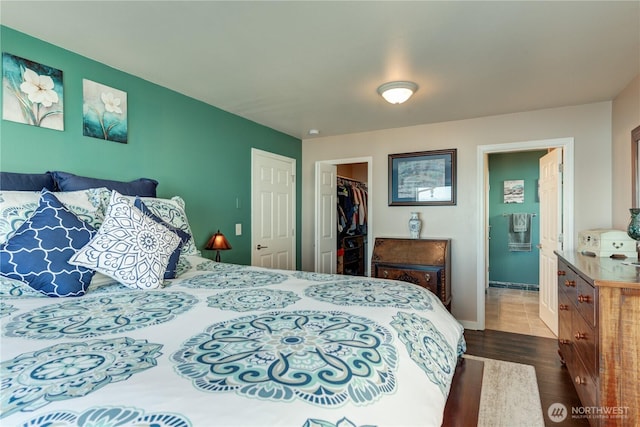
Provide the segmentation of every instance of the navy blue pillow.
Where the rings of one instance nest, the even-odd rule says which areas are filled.
[[[143,203],[141,199],[136,198],[134,202],[134,206],[141,210],[144,214],[156,222],[163,225],[170,230],[177,234],[180,239],[180,242],[170,257],[168,262],[167,269],[164,275],[164,279],[172,279],[176,277],[177,273],[177,267],[182,248],[190,239],[190,234],[166,222],[157,216]]]
[[[51,191],[55,191],[55,186],[53,178],[51,174],[47,172],[42,174],[28,173],[0,172],[0,190],[9,191],[39,191],[45,188]]]
[[[111,190],[115,190],[122,195],[146,197],[156,197],[156,188],[159,183],[155,180],[146,178],[142,178],[128,182],[116,181],[78,176],[70,173],[59,171],[54,171],[49,173],[51,173],[59,191],[75,191],[93,188],[105,187]]]
[[[96,233],[95,228],[81,220],[69,210],[50,192],[43,190],[40,197],[39,205],[32,214],[0,248],[0,272],[5,276],[28,283],[33,288],[46,295],[53,297],[79,296],[84,295],[95,272],[88,268],[72,265],[68,263],[72,256],[92,239]]]

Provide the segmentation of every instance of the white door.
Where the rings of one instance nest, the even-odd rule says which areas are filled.
[[[539,297],[539,316],[552,332],[557,335],[558,329],[557,259],[554,250],[562,250],[561,228],[562,220],[562,175],[559,168],[562,163],[562,150],[557,148],[543,156],[540,160],[539,195],[540,205],[540,250],[539,273],[540,284]]]
[[[315,237],[314,241],[316,246],[315,255],[315,272],[328,273],[336,273],[337,247],[337,191],[336,187],[337,179],[337,166],[317,161],[315,179],[316,184],[315,205]]]
[[[294,270],[296,266],[296,259],[295,228],[296,224],[295,197],[296,178],[295,180],[296,160],[257,149],[252,149],[252,258],[252,265],[273,268]]]

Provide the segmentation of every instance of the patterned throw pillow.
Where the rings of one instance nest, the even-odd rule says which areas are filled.
[[[178,246],[171,255],[164,275],[164,279],[172,279],[178,277],[178,263],[182,248],[189,240],[191,237],[188,233],[167,223],[150,211],[148,207],[138,198],[135,199],[134,206],[141,210],[143,213],[156,222],[163,225],[177,234],[180,238],[180,242]]]
[[[38,206],[41,195],[39,191],[0,191],[0,243],[4,243],[33,213]],[[95,228],[99,228],[104,218],[104,212],[108,204],[110,193],[106,188],[93,188],[95,189],[67,192],[58,192],[54,193],[58,200],[79,218]]]
[[[151,289],[160,287],[171,255],[180,243],[180,239],[177,234],[146,216],[124,196],[114,190],[112,194],[103,224],[93,239],[72,257],[70,263],[94,269],[116,280],[129,288]]]
[[[28,283],[31,287],[49,296],[55,297],[76,296],[84,295],[94,273],[91,269],[80,266],[71,265],[68,260],[95,236],[96,230],[90,225],[81,220],[58,200],[54,194],[44,190],[41,195],[39,204],[33,213],[0,248],[0,270],[5,276]]]
[[[169,224],[189,234],[190,238],[188,242],[182,247],[181,258],[184,258],[188,255],[201,255],[201,253],[197,248],[194,241],[193,236],[187,217],[185,210],[185,202],[180,196],[175,196],[170,199],[143,197],[140,198],[153,214]],[[134,204],[135,197],[127,197]]]

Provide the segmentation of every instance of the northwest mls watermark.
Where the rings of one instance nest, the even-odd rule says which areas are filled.
[[[573,406],[570,411],[564,404],[556,402],[550,405],[547,412],[549,419],[554,422],[559,423],[570,417],[573,419],[606,419],[610,420],[627,418],[629,414],[629,407],[613,406]]]

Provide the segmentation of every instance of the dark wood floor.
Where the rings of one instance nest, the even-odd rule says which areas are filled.
[[[587,419],[573,419],[570,414],[572,407],[580,407],[581,405],[568,371],[560,362],[557,352],[557,340],[527,335],[516,334],[492,330],[479,331],[465,330],[465,337],[467,344],[467,353],[471,355],[531,365],[535,367],[543,412],[546,426],[589,426]],[[563,404],[568,408],[569,415],[562,423],[553,422],[548,418],[547,411],[550,405],[557,402]]]

